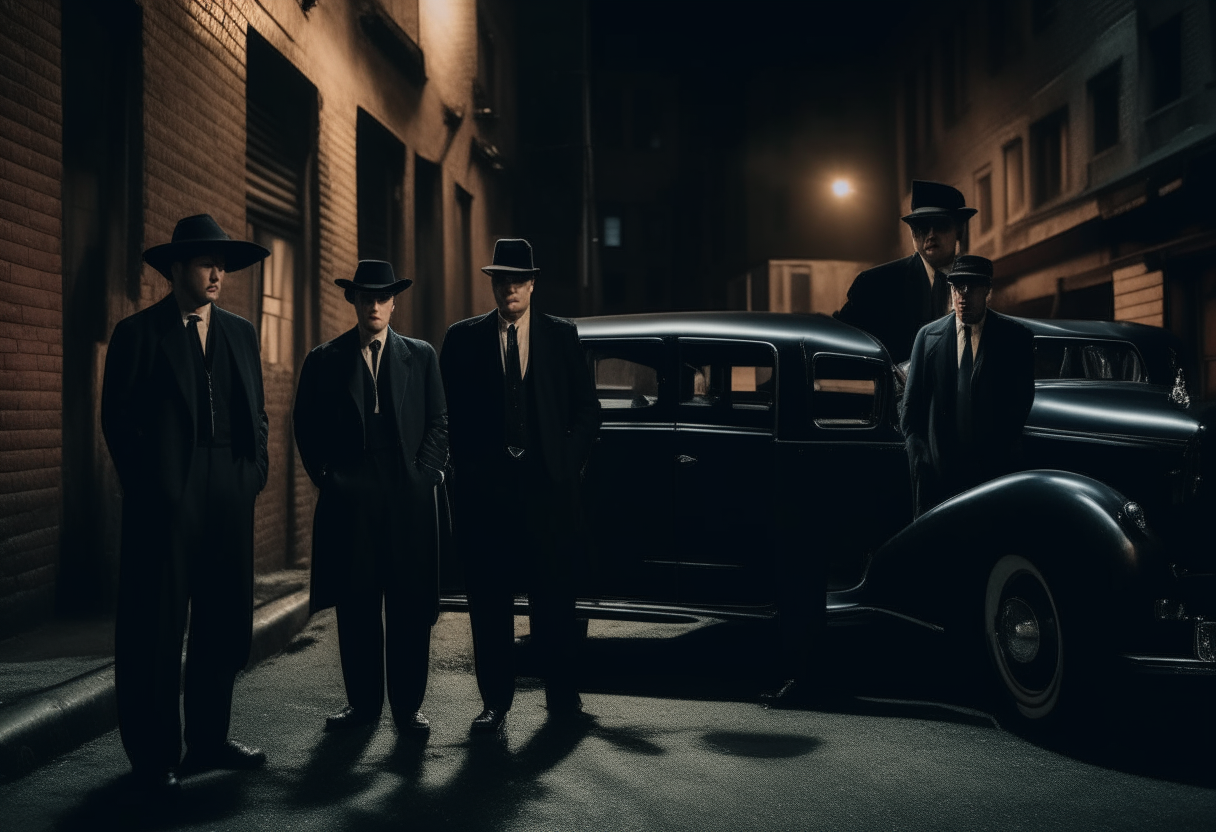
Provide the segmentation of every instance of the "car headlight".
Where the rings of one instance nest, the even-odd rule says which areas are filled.
[[[1147,532],[1147,523],[1144,511],[1140,505],[1133,501],[1129,501],[1124,504],[1119,513],[1120,520],[1124,525],[1135,528],[1142,533]]]

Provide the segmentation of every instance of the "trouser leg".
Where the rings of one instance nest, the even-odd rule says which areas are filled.
[[[405,599],[398,593],[385,593],[385,661],[388,697],[394,720],[399,723],[420,709],[425,695],[429,668],[430,626],[427,619],[405,605]]]
[[[485,707],[506,711],[512,706],[515,687],[513,655],[514,647],[513,597],[509,581],[482,578],[469,583],[469,613],[474,645],[475,667],[479,691]]]
[[[149,581],[146,571],[159,568],[148,561],[140,565],[141,575],[129,574],[137,568],[124,564],[116,622],[115,657],[115,684],[120,733],[125,750],[134,770],[163,771],[177,767],[181,754],[180,694],[181,690],[181,653],[187,606],[184,577],[174,563],[167,546],[162,542],[159,575]]]
[[[530,613],[533,641],[537,654],[540,673],[544,681],[547,701],[551,707],[568,705],[577,700],[576,672],[577,668],[575,630],[575,596],[562,582],[551,580],[532,585],[529,593]]]
[[[191,598],[184,699],[186,744],[189,749],[213,748],[227,741],[236,674],[247,661],[252,635],[252,560],[246,556],[252,535],[252,507],[240,496],[235,465],[228,447],[198,450],[194,472],[206,475],[201,489],[199,525],[187,556]],[[198,464],[201,456],[207,464]]]
[[[336,605],[340,656],[348,704],[354,709],[370,716],[379,715],[383,706],[384,684],[384,637],[382,613],[383,593],[377,585],[350,589],[343,601]]]

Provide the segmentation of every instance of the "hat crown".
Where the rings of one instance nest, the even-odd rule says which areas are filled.
[[[954,211],[965,207],[964,195],[957,188],[941,183],[929,181],[914,180],[912,186],[911,207],[913,211],[925,208],[936,208],[950,211]]]
[[[211,215],[205,213],[183,218],[177,222],[172,237],[172,243],[227,242],[231,240],[229,236],[218,224]]]
[[[956,281],[992,282],[994,270],[992,261],[987,258],[976,255],[964,254],[958,256],[947,275],[947,280],[952,282]]]
[[[534,269],[532,247],[527,240],[520,238],[504,238],[496,241],[494,250],[492,267],[504,267],[509,269],[530,271]]]
[[[356,286],[376,289],[380,288],[387,289],[396,283],[395,273],[391,264],[385,260],[360,260],[351,282]]]

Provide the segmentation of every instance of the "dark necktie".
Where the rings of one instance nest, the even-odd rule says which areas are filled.
[[[946,314],[949,303],[949,286],[944,274],[939,271],[935,271],[931,291],[931,300],[932,308],[931,319],[936,319]]]
[[[508,450],[515,458],[521,456],[526,445],[522,397],[523,393],[516,325],[510,324],[507,330],[505,417],[505,437]]]
[[[201,316],[194,314],[188,315],[187,336],[196,358],[196,366],[202,369],[205,380],[206,410],[204,410],[202,401],[203,385],[199,385],[200,396],[199,407],[199,415],[200,435],[207,440],[214,439],[215,431],[215,422],[214,399],[211,375],[206,363],[206,358],[198,327],[202,320]]]
[[[373,387],[374,413],[379,414],[378,387],[378,356],[381,345],[379,340],[374,339],[369,343],[369,348],[371,352],[371,371],[373,379]]]
[[[963,326],[964,346],[961,361],[958,368],[956,407],[956,419],[960,440],[968,444],[972,437],[972,411],[971,394],[972,390],[973,354],[971,339],[971,328],[968,324]]]

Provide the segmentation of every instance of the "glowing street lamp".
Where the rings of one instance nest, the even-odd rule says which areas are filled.
[[[853,187],[849,180],[843,178],[839,178],[834,180],[831,187],[834,195],[839,198],[843,198],[853,193]]]

